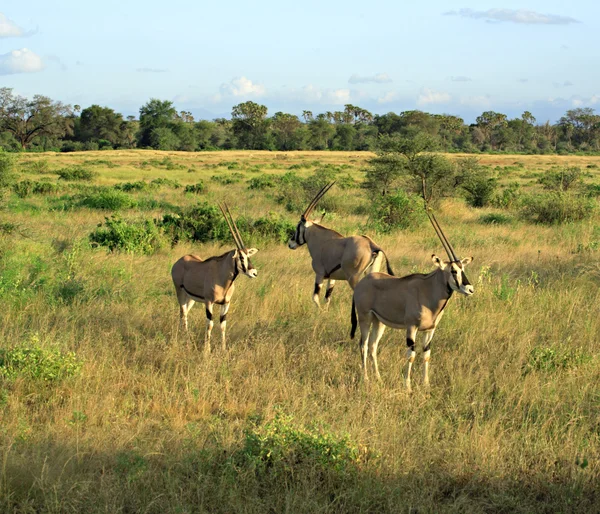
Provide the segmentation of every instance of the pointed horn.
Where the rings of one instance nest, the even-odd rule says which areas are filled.
[[[452,257],[456,262],[458,259],[454,250],[450,242],[443,232],[443,231],[433,212],[432,211],[432,215],[435,222],[438,227],[439,230],[446,243],[446,244],[450,250]]]
[[[225,207],[234,227],[238,239],[241,245],[241,249],[245,249],[246,247],[244,243],[236,223],[231,213],[227,204],[225,202]]]
[[[441,231],[441,229],[437,223],[437,220],[434,221],[433,213],[431,213],[427,207],[426,212],[434,229],[444,248],[450,260],[454,260],[451,250],[446,241]]]
[[[320,199],[332,188],[336,181],[332,181],[332,182],[324,186],[317,194],[311,202],[303,214],[302,217],[306,218],[312,211]]]
[[[227,223],[235,243],[237,248],[241,251],[242,247],[238,241],[232,225],[226,214],[225,210],[224,210],[222,205],[219,202],[218,205]]]

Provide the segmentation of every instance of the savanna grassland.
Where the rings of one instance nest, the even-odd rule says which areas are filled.
[[[311,299],[314,277],[306,248],[289,251],[282,236],[245,235],[246,243],[261,250],[252,260],[260,272],[256,280],[239,277],[228,318],[228,350],[220,351],[218,325],[213,332],[213,352],[208,356],[201,349],[206,317],[198,304],[190,312],[190,336],[181,332],[170,267],[180,256],[192,252],[205,257],[233,248],[230,242],[155,244],[149,251],[109,251],[88,238],[117,209],[121,220],[156,220],[168,213],[204,202],[228,201],[236,219],[269,217],[295,225],[301,212],[287,212],[274,187],[249,188],[249,180],[264,175],[280,176],[292,169],[302,177],[330,164],[347,187],[334,187],[324,224],[345,234],[368,233],[384,248],[397,275],[432,270],[431,254],[444,252],[431,226],[379,235],[367,226],[362,170],[371,154],[354,152],[206,152],[109,151],[66,154],[22,154],[16,168],[24,191],[7,191],[2,199],[0,252],[0,511],[8,512],[600,512],[600,315],[600,218],[551,226],[531,224],[500,208],[471,209],[459,196],[441,202],[438,218],[459,255],[475,257],[466,272],[476,291],[470,299],[454,295],[432,343],[430,394],[421,387],[421,351],[417,356],[411,396],[404,389],[405,334],[388,328],[380,344],[379,360],[383,384],[362,382],[357,342],[349,339],[351,290],[338,281],[328,310],[317,311]],[[586,184],[600,182],[600,157],[487,155],[479,161],[497,172],[501,184],[520,183],[525,190],[539,190],[537,179],[553,166],[581,166]],[[75,166],[92,172],[85,182],[58,172]],[[152,188],[121,185],[159,179]],[[204,183],[194,193],[184,187]],[[111,190],[121,196],[100,196]]]

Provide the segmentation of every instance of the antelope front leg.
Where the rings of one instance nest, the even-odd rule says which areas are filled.
[[[408,363],[407,368],[406,379],[405,379],[407,390],[409,393],[412,391],[411,384],[411,373],[416,354],[415,351],[415,343],[416,335],[418,330],[416,326],[412,326],[407,328],[407,359]]]
[[[328,282],[325,297],[325,302],[326,306],[328,306],[330,302],[330,298],[333,292],[333,291],[335,284],[335,280],[331,279],[328,279]]]
[[[423,344],[423,348],[424,354],[423,353],[424,365],[424,373],[423,382],[425,387],[429,388],[429,378],[428,374],[430,357],[430,343],[434,334],[435,329],[425,333]]]
[[[325,278],[321,275],[317,275],[315,281],[315,286],[313,296],[313,302],[316,304],[317,308],[320,308],[319,296],[322,286],[324,279]]]
[[[207,325],[205,337],[205,352],[210,354],[210,342],[212,330],[214,325],[213,318],[213,302],[206,302],[206,309]]]
[[[222,341],[221,339],[222,350],[225,351],[226,347],[226,323],[227,325],[226,317],[230,306],[230,302],[228,302],[223,304],[220,315],[220,323],[221,333]]]

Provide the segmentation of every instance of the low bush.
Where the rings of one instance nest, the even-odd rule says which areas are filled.
[[[227,185],[231,184],[238,183],[244,178],[243,174],[237,172],[233,172],[235,173],[220,175],[215,175],[211,176],[211,180],[221,184],[222,185]]]
[[[38,336],[33,336],[26,342],[7,349],[0,349],[0,378],[10,381],[20,378],[45,382],[57,382],[78,375],[82,367],[82,361],[72,352],[64,352],[55,347],[41,344]]]
[[[251,178],[248,182],[248,189],[259,190],[263,190],[269,188],[275,188],[277,184],[278,180],[278,176],[271,174],[262,174],[258,176]]]
[[[520,185],[517,183],[512,183],[507,186],[503,188],[493,196],[490,202],[494,207],[509,209],[515,207],[518,203],[522,195]]]
[[[115,190],[126,192],[134,192],[149,191],[157,188],[157,185],[140,180],[135,182],[125,182],[117,184],[113,186]]]
[[[497,186],[497,180],[491,173],[487,167],[481,166],[475,158],[467,158],[458,161],[458,172],[457,179],[464,194],[468,205],[478,208],[488,206],[491,202]]]
[[[393,193],[375,198],[371,204],[369,225],[379,232],[391,232],[398,229],[402,230],[413,229],[421,225],[427,218],[422,198],[416,195],[412,195],[407,193],[402,190],[398,190]]]
[[[48,160],[44,159],[40,160],[32,161],[26,163],[23,168],[30,173],[39,174],[45,174],[50,172],[50,168]]]
[[[71,181],[91,181],[96,177],[96,173],[81,166],[74,166],[70,167],[61,169],[56,172],[59,176],[60,179]]]
[[[109,218],[107,216],[104,223],[100,223],[94,232],[90,234],[89,239],[92,246],[102,246],[107,248],[111,251],[120,251],[129,253],[152,254],[157,250],[164,246],[164,238],[156,224],[151,220],[145,220],[135,221],[123,220],[119,215],[114,215]]]
[[[14,171],[15,158],[13,154],[5,151],[0,147],[0,189],[6,188],[11,186],[15,179]]]
[[[131,208],[136,206],[136,201],[129,195],[123,191],[111,189],[104,189],[106,190],[91,194],[83,198],[80,203],[82,206],[95,209],[113,210],[126,209]]]
[[[159,178],[154,179],[149,183],[151,184],[160,187],[167,187],[175,189],[178,189],[182,187],[180,183],[178,181],[171,179],[159,177]]]
[[[508,215],[500,213],[491,213],[479,217],[479,222],[483,224],[499,225],[503,225],[510,224],[514,222],[514,218]]]
[[[597,209],[597,203],[594,199],[587,197],[574,195],[570,193],[560,192],[559,191],[535,195],[530,195],[522,198],[519,211],[520,216],[524,219],[533,223],[552,224],[564,223],[578,221],[590,218],[594,214]]]
[[[42,194],[40,195],[55,193],[59,191],[60,187],[56,184],[48,182],[44,182],[32,181],[27,179],[13,184],[13,190],[19,197],[24,198],[32,194]]]
[[[563,168],[553,168],[549,170],[540,177],[537,181],[546,189],[556,191],[567,191],[578,185],[580,185],[582,181],[582,170],[578,167],[565,167]]]
[[[171,214],[167,214],[158,222],[158,226],[162,229],[173,245],[182,240],[204,242],[215,240],[227,240],[231,239],[227,225],[220,211],[216,206],[206,203],[202,203],[190,209]]]
[[[204,192],[205,192],[206,188],[203,182],[202,181],[198,182],[198,183],[185,186],[184,193],[200,194]]]

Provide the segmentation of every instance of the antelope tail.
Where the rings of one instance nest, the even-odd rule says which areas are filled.
[[[365,237],[369,240],[371,248],[373,254],[380,252],[384,255],[386,261],[387,273],[392,276],[396,276],[395,275],[393,271],[389,262],[389,260],[386,254],[381,247],[380,247],[371,239],[367,236],[362,236]]]
[[[352,340],[354,338],[357,326],[357,319],[355,303],[354,296],[352,300],[351,321],[351,331],[350,336]]]

